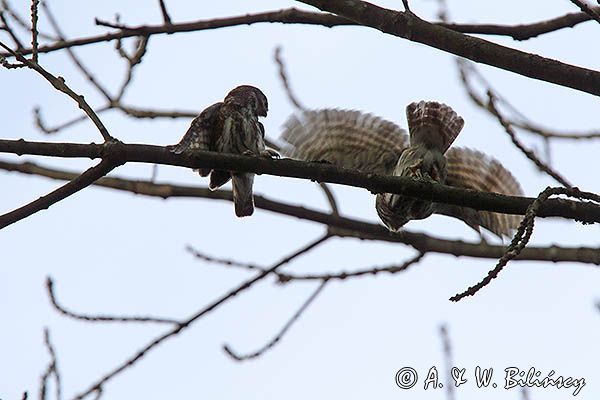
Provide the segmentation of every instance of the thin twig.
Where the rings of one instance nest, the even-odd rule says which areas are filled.
[[[285,92],[289,100],[294,106],[297,110],[302,111],[306,111],[306,109],[301,103],[298,99],[293,92],[289,83],[286,71],[286,67],[284,62],[281,56],[281,46],[277,46],[275,50],[274,55],[274,60],[278,66],[279,74],[280,78],[285,90]]]
[[[57,362],[57,358],[56,353],[50,339],[49,329],[45,327],[44,332],[44,343],[49,353],[50,357],[50,361],[44,373],[41,378],[40,391],[40,399],[46,399],[48,379],[53,374],[55,381],[55,392],[56,400],[62,400],[62,387],[61,378],[58,367]],[[24,394],[24,398],[27,398],[26,394]]]
[[[0,46],[10,53],[21,62],[37,72],[41,75],[58,90],[64,93],[73,99],[88,116],[96,126],[105,141],[110,141],[114,140],[105,127],[97,115],[85,100],[83,96],[77,94],[66,85],[64,78],[60,77],[56,77],[47,71],[37,63],[32,63],[20,54],[7,47],[4,43],[0,42]]]
[[[75,65],[86,78],[104,97],[107,101],[111,102],[111,96],[107,89],[103,87],[101,83],[96,78],[77,56],[71,48],[66,48],[67,53]],[[47,1],[41,3],[49,22],[60,41],[67,41],[65,36],[54,16],[48,6]]]
[[[577,5],[579,8],[593,19],[600,23],[600,15],[584,1],[576,0],[570,0],[573,4]]]
[[[23,19],[20,15],[16,13],[10,5],[7,0],[0,0],[0,9],[6,11],[11,18],[16,22],[18,26],[29,33],[31,32],[31,26],[30,22]],[[40,32],[38,28],[38,37],[50,40],[56,41],[59,39],[52,35]],[[21,46],[18,50],[24,49]]]
[[[239,354],[232,350],[230,346],[226,344],[223,346],[223,350],[232,358],[237,361],[243,361],[257,358],[275,346],[282,338],[291,327],[300,317],[313,302],[325,287],[328,282],[327,280],[323,280],[313,293],[307,299],[296,312],[286,323],[283,327],[272,339],[259,349],[253,352],[245,354]]]
[[[446,385],[447,400],[455,400],[454,383],[452,377],[453,360],[452,353],[452,348],[447,327],[445,324],[440,326],[440,334],[442,342],[443,348],[444,359],[446,368],[447,377],[445,387]]]
[[[33,111],[34,115],[34,122],[37,127],[44,133],[49,135],[57,133],[64,129],[71,127],[79,123],[88,119],[87,115],[81,115],[72,119],[51,127],[46,125],[42,116],[40,108],[36,107]],[[97,115],[99,115],[111,108],[107,106],[103,106],[94,110]]]
[[[535,218],[541,205],[548,200],[550,196],[560,195],[564,195],[582,200],[585,199],[600,203],[600,196],[596,194],[588,192],[583,192],[576,188],[548,187],[541,192],[533,203],[529,206],[525,216],[521,222],[519,227],[505,253],[500,259],[494,269],[492,269],[484,279],[475,285],[470,287],[465,291],[450,298],[450,300],[456,302],[467,296],[472,296],[498,276],[498,275],[507,264],[511,260],[518,256],[525,247],[529,241],[533,232]]]
[[[4,10],[0,10],[0,20],[3,24],[3,30],[7,32],[17,47],[17,51],[25,47],[23,45],[22,43],[16,34],[12,29],[6,17],[5,18]]]
[[[514,145],[542,171],[550,176],[565,187],[572,187],[573,185],[557,172],[537,157],[534,152],[526,148],[517,138],[516,134],[511,125],[499,112],[495,105],[495,99],[492,92],[488,90],[488,108],[490,111],[497,119],[511,139]]]
[[[76,313],[66,309],[58,303],[54,291],[53,280],[49,277],[47,277],[46,284],[47,291],[51,304],[58,312],[67,317],[88,322],[123,322],[146,323],[154,323],[173,324],[177,325],[182,322],[174,319],[142,316],[137,316],[133,317],[127,316],[88,315]]]
[[[546,127],[542,127],[525,117],[521,111],[497,92],[473,64],[464,60],[457,58],[456,61],[461,81],[465,90],[473,102],[482,109],[488,112],[487,101],[477,93],[470,80],[473,75],[485,88],[485,92],[492,92],[495,98],[517,116],[517,119],[513,118],[511,119],[505,118],[509,123],[516,127],[523,129],[525,132],[535,134],[546,139],[569,139],[573,140],[592,139],[596,139],[600,138],[600,131],[576,132],[561,132]]]
[[[399,265],[393,264],[388,266],[374,267],[348,272],[344,271],[336,273],[318,274],[307,274],[301,275],[282,272],[274,272],[280,283],[286,283],[291,281],[310,280],[324,281],[337,280],[341,280],[368,275],[376,275],[380,273],[386,273],[393,274],[405,271],[410,266],[418,262],[424,257],[425,253],[420,252],[414,257]],[[267,268],[248,263],[220,257],[209,256],[188,245],[185,249],[195,257],[204,261],[221,265],[228,267],[234,267],[254,271],[263,271]]]
[[[126,76],[115,98],[112,102],[118,104],[124,95],[127,88],[131,82],[133,77],[133,73],[136,66],[140,64],[144,55],[146,54],[149,36],[142,36],[136,41],[135,50],[134,54],[130,57],[127,57],[128,63],[127,71]]]
[[[325,234],[292,254],[284,258],[270,268],[258,274],[254,277],[244,282],[234,289],[220,297],[209,305],[199,311],[183,322],[167,332],[153,340],[133,355],[115,368],[100,378],[87,389],[75,396],[74,400],[80,400],[95,391],[101,388],[104,384],[130,367],[147,354],[158,345],[170,338],[177,335],[184,330],[189,327],[196,321],[217,308],[242,292],[250,288],[256,283],[260,281],[283,265],[308,252],[321,244],[330,238],[329,234]]]
[[[161,11],[163,18],[164,23],[167,25],[171,25],[172,23],[171,19],[167,10],[166,5],[164,0],[159,0],[159,3]]]
[[[39,0],[32,0],[31,9],[31,22],[32,44],[32,63],[38,63],[38,32],[37,28],[38,18],[38,10]]]

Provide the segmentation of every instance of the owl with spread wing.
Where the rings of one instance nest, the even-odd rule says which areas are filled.
[[[247,155],[271,157],[278,157],[277,153],[273,150],[266,148],[264,140],[264,126],[258,121],[259,116],[266,117],[268,109],[267,97],[257,88],[246,84],[235,88],[228,93],[223,102],[215,103],[204,110],[191,123],[189,128],[179,143],[170,148],[172,152],[179,154],[185,151],[193,151],[198,150]],[[235,212],[238,217],[251,216],[254,210],[253,187],[254,174],[210,169],[198,169],[200,176],[209,176],[209,190],[215,190],[232,179],[233,199]]]
[[[406,111],[409,135],[396,124],[375,116],[357,111],[330,109],[305,111],[300,115],[290,117],[284,126],[281,138],[286,144],[280,151],[287,157],[308,161],[324,161],[342,167],[382,175],[404,176],[457,187],[517,196],[522,195],[521,187],[513,175],[496,160],[478,151],[467,148],[450,148],[465,123],[449,106],[436,102],[422,102],[408,104]],[[383,223],[392,231],[397,231],[410,220],[427,218],[432,212],[458,218],[480,233],[480,226],[501,237],[508,236],[519,226],[520,216],[476,210],[472,208],[443,204],[396,194],[383,193],[376,196],[376,210]]]

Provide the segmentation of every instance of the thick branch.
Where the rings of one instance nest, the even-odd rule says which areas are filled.
[[[39,53],[47,53],[68,48],[138,36],[140,31],[144,31],[147,35],[160,34],[169,34],[183,32],[189,32],[260,23],[276,23],[318,25],[328,27],[360,25],[355,22],[332,14],[308,12],[292,8],[281,10],[220,19],[203,20],[184,23],[134,27],[101,35],[58,42],[38,48]],[[585,12],[572,13],[545,21],[528,24],[510,25],[480,24],[436,23],[434,24],[462,33],[510,36],[517,40],[523,40],[531,38],[547,33],[574,26],[592,19]],[[30,54],[33,49],[21,49],[23,54]],[[0,56],[11,56],[7,53],[0,53]]]
[[[600,72],[575,66],[503,46],[475,37],[465,35],[423,20],[411,13],[401,12],[383,8],[360,0],[299,0],[302,2],[349,19],[363,25],[371,27],[386,33],[430,46],[477,62],[486,64],[517,73],[528,77],[545,81],[600,96]]]
[[[405,244],[413,247],[421,252],[432,252],[481,258],[500,258],[506,250],[504,246],[496,246],[485,243],[468,243],[461,241],[445,240],[405,230],[398,234],[392,233],[380,225],[345,217],[336,216],[300,206],[291,205],[255,195],[255,206],[261,209],[301,219],[327,225],[331,233],[340,237],[351,237]],[[135,181],[105,176],[94,183],[95,185],[138,194],[163,198],[180,197],[190,197],[232,201],[232,192],[227,190],[211,191],[207,188],[154,183],[150,181]],[[517,258],[519,260],[529,260],[559,262],[576,262],[600,264],[600,249],[588,248],[541,247],[527,246]],[[31,163],[13,163],[0,161],[0,169],[64,180],[75,179],[79,174],[41,167]]]
[[[478,210],[493,211],[503,213],[524,215],[528,207],[535,199],[481,192],[416,180],[404,177],[382,176],[341,169],[329,164],[319,163],[310,163],[288,159],[274,160],[261,157],[255,157],[199,151],[180,155],[173,154],[166,147],[116,142],[105,144],[88,144],[28,142],[22,140],[0,140],[0,152],[6,153],[39,155],[69,158],[111,158],[121,163],[137,162],[197,168],[219,169],[298,178],[364,188],[373,193],[395,193],[442,203],[470,207]],[[539,217],[564,217],[588,223],[600,222],[600,206],[590,203],[557,199],[553,199],[544,203],[538,214]]]

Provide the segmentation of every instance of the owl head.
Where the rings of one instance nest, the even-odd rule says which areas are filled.
[[[225,103],[232,104],[242,107],[247,107],[253,110],[257,114],[255,115],[266,117],[268,109],[268,103],[267,98],[261,90],[255,87],[248,85],[242,85],[235,88],[228,93],[224,100]]]

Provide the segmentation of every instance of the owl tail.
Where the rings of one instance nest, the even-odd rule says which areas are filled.
[[[238,174],[234,174],[232,178],[233,196],[234,207],[236,216],[243,217],[252,215],[254,211],[253,186],[254,174],[248,173],[242,173]]]
[[[407,106],[406,112],[410,135],[410,142],[411,146],[422,144],[429,148],[438,149],[443,155],[452,144],[462,129],[464,124],[463,119],[459,116],[448,106],[443,103],[422,101],[418,103],[412,103]]]

